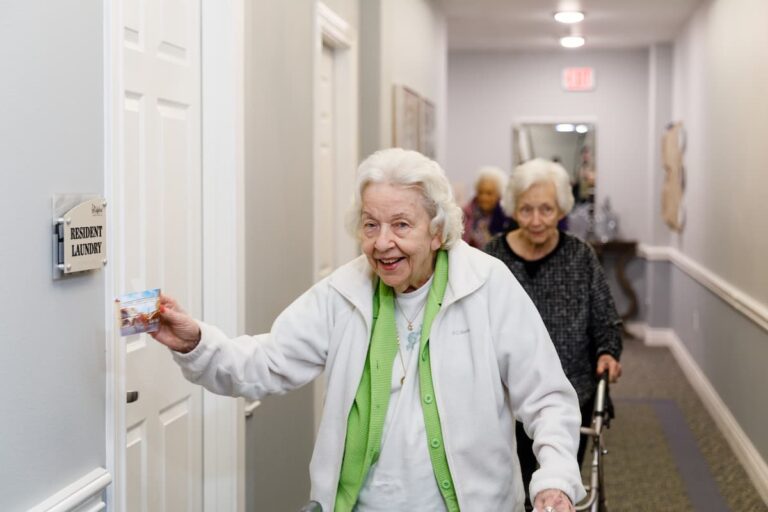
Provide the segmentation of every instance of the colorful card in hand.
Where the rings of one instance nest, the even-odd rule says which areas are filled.
[[[118,308],[118,319],[121,337],[140,333],[157,331],[160,325],[159,312],[160,288],[131,293],[120,296],[115,301]]]

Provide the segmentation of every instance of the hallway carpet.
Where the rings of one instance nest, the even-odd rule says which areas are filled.
[[[617,415],[606,434],[606,442],[609,453],[604,459],[608,510],[612,512],[665,511],[720,512],[730,511],[747,512],[768,512],[768,508],[757,492],[718,428],[691,387],[668,349],[644,346],[641,340],[626,340],[622,358],[623,376],[619,383],[610,388]]]

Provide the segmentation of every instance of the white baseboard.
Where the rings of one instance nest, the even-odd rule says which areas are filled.
[[[647,346],[665,346],[669,348],[683,372],[723,434],[755,486],[765,503],[768,504],[768,464],[762,457],[750,440],[726,405],[673,329],[657,329],[644,327],[644,341]]]
[[[635,328],[636,329],[643,333],[641,337],[644,341],[645,345],[650,346],[657,346],[670,347],[674,344],[677,337],[672,328],[651,328],[638,323]]]
[[[103,492],[112,480],[111,475],[103,468],[97,468],[53,495],[36,506],[32,507],[28,512],[99,512],[107,506],[103,500]]]
[[[632,337],[643,340],[646,335],[647,325],[643,322],[632,321],[628,321],[624,323],[624,327],[627,333],[629,333]]]

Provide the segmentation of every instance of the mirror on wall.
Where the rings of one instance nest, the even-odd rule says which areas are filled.
[[[593,203],[595,182],[595,124],[590,122],[581,122],[566,121],[557,123],[541,122],[529,122],[519,123],[513,126],[513,167],[533,158],[543,158],[559,162],[569,173],[576,203]]]

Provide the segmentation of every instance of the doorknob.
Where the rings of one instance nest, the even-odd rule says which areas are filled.
[[[130,404],[131,403],[136,402],[139,398],[139,391],[128,391],[126,394],[126,403]]]

